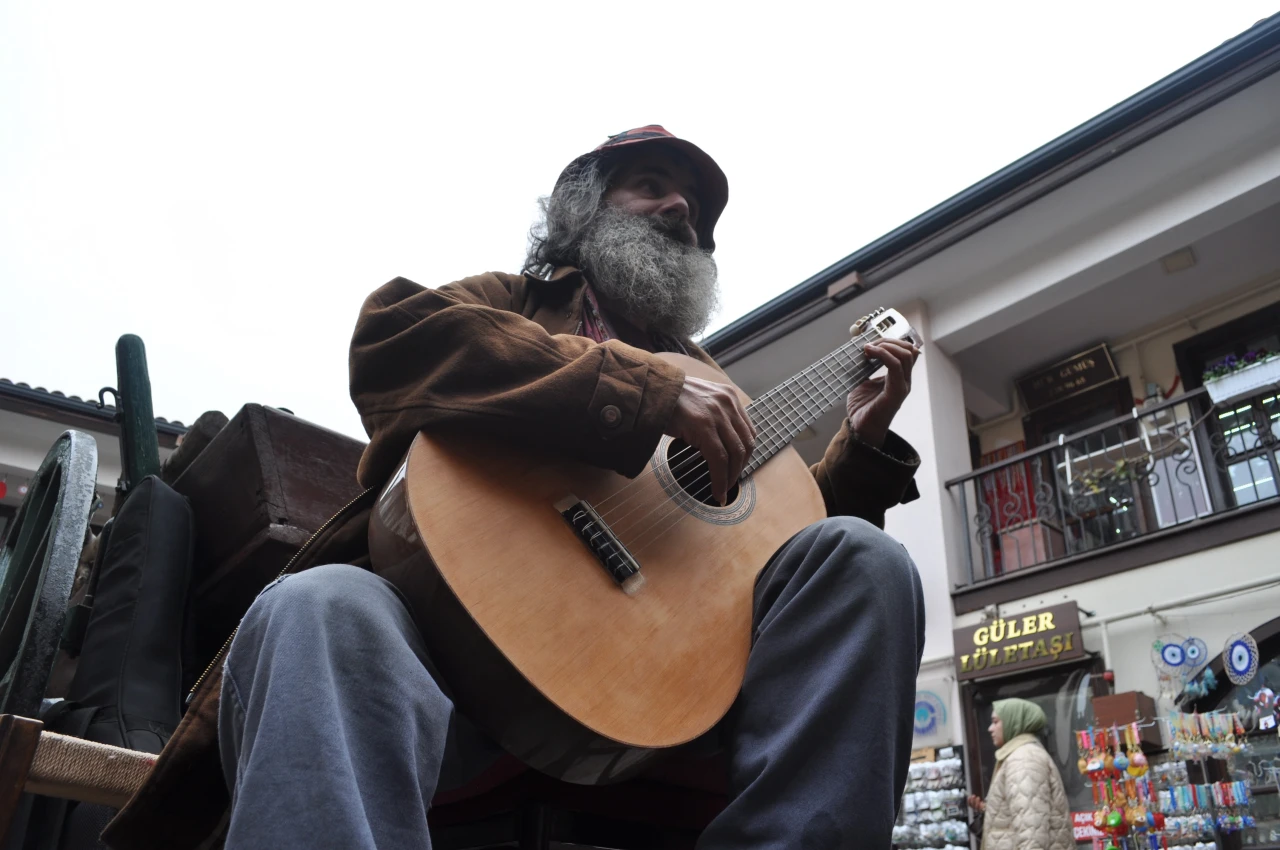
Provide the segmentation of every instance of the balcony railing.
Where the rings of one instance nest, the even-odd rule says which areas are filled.
[[[1079,432],[946,482],[965,519],[967,585],[1098,550],[1278,496],[1280,476],[1275,453],[1280,446],[1280,397],[1274,389],[1240,401],[1215,407],[1202,388]]]

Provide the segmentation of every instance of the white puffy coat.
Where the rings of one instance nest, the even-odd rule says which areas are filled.
[[[1034,735],[1024,734],[1013,738],[997,751],[997,760],[991,786],[986,799],[982,850],[1076,850],[1068,801],[1060,774],[1050,755]]]

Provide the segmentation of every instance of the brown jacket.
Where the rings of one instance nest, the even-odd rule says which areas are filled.
[[[576,269],[560,268],[549,280],[491,272],[431,290],[399,277],[373,293],[364,304],[351,345],[351,394],[371,440],[359,468],[360,483],[375,487],[387,479],[420,429],[456,429],[490,434],[496,439],[554,448],[564,455],[631,476],[638,474],[654,452],[682,388],[685,376],[679,368],[650,354],[655,345],[645,334],[614,318],[620,336],[631,338],[632,345],[615,339],[600,345],[576,334],[581,315],[584,278]],[[830,515],[856,515],[882,527],[885,509],[917,495],[912,478],[920,461],[909,445],[891,433],[882,452],[854,440],[846,422],[813,471]],[[715,367],[714,361],[691,342],[683,343],[690,354]],[[618,407],[622,416],[602,417],[606,406]]]
[[[633,476],[641,471],[655,449],[685,381],[683,371],[650,353],[657,345],[638,329],[616,320],[621,339],[599,344],[576,334],[581,317],[584,279],[576,269],[559,269],[550,280],[491,272],[431,290],[399,277],[368,296],[357,321],[350,352],[350,392],[370,438],[358,471],[359,481],[371,490],[345,510],[293,563],[291,572],[326,563],[367,563],[366,530],[371,503],[418,431],[455,429],[490,434],[496,439],[554,448],[567,456]],[[144,787],[110,824],[103,838],[117,850],[217,847],[225,830],[229,799],[218,756],[216,724],[221,668],[206,678]],[[885,509],[916,496],[913,475],[920,461],[908,444],[891,433],[883,452],[866,446],[852,437],[846,423],[813,471],[829,513],[859,516],[882,527]],[[691,342],[683,343],[690,354],[714,366],[714,362]],[[601,416],[605,406],[617,407],[622,416]]]

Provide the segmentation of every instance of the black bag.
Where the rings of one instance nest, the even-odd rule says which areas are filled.
[[[54,731],[101,743],[159,754],[181,719],[182,637],[193,558],[194,519],[187,500],[155,476],[148,476],[128,494],[113,522],[94,576],[93,599],[76,670],[64,702],[55,704],[46,714],[46,726]],[[42,799],[33,814],[25,845],[28,850],[80,850],[102,847],[97,837],[115,811],[109,807]]]

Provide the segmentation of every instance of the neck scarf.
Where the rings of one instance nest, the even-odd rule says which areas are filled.
[[[581,318],[576,335],[588,337],[597,343],[603,343],[609,340],[616,339],[617,335],[601,308],[596,295],[590,284],[584,281]],[[679,340],[667,334],[650,331],[649,335],[655,351],[665,351],[689,355],[687,347]]]

